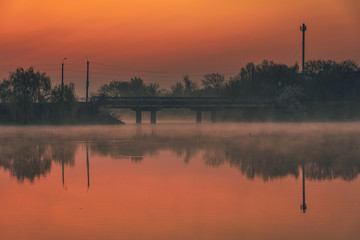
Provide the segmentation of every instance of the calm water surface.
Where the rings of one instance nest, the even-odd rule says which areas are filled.
[[[231,239],[360,239],[360,182],[358,176],[360,168],[360,123],[327,124],[201,124],[160,124],[156,126],[147,125],[67,127],[0,127],[0,239]]]

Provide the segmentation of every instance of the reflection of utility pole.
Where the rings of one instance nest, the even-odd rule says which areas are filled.
[[[302,189],[303,201],[301,205],[300,204],[300,208],[303,212],[304,213],[306,212],[307,206],[305,202],[305,175],[304,162],[302,165]]]
[[[62,182],[64,188],[64,162],[62,159]]]
[[[62,160],[62,181],[64,187],[64,163]]]
[[[306,26],[303,22],[302,26],[300,26],[300,32],[301,30],[303,34],[302,35],[302,73],[304,73],[304,69],[305,55],[305,36]]]
[[[88,190],[90,186],[89,169],[89,160],[88,147],[88,143],[86,146],[86,156],[87,170],[87,180]]]

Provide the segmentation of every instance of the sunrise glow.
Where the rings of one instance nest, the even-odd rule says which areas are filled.
[[[307,59],[359,60],[360,18],[357,13],[360,5],[356,0],[306,0],[302,1],[288,0],[269,1],[265,0],[224,1],[216,0],[170,0],[151,0],[122,1],[112,0],[98,1],[92,0],[86,1],[2,0],[0,4],[0,74],[3,79],[18,66],[34,66],[41,71],[47,72],[55,84],[60,82],[60,65],[63,58],[68,57],[67,66],[66,81],[80,85],[84,83],[86,56],[92,61],[90,90],[95,91],[99,86],[112,80],[127,80],[133,76],[140,76],[146,81],[158,82],[166,88],[187,73],[195,80],[199,80],[205,73],[217,71],[229,76],[237,73],[243,65],[250,61],[257,62],[267,59],[288,64],[301,63],[301,33],[298,27],[304,22],[308,25],[307,38]],[[83,95],[82,89],[78,94]]]

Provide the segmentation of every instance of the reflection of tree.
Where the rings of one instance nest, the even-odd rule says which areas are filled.
[[[70,166],[74,166],[75,159],[74,158],[76,150],[76,146],[75,143],[66,141],[62,141],[51,144],[52,161],[53,160],[58,163],[61,163],[62,171],[62,183],[64,188],[66,189],[65,182],[65,164],[69,164]]]
[[[296,154],[279,152],[276,148],[276,145],[270,148],[255,144],[248,146],[230,147],[226,152],[227,159],[226,160],[231,166],[237,168],[245,175],[249,178],[253,179],[255,176],[260,177],[267,181],[267,180],[275,178],[284,177],[288,175],[292,175],[298,177],[299,174],[298,169],[299,163],[296,159]]]
[[[307,155],[313,156],[313,159],[308,160],[305,166],[305,176],[310,179],[327,179],[329,180],[339,178],[346,180],[353,180],[358,176],[360,168],[360,159],[359,155],[360,151],[359,146],[359,141],[358,137],[354,136],[347,138],[342,137],[328,136],[320,143],[315,145],[313,144],[306,149],[305,150]]]
[[[98,142],[100,143],[95,143],[91,145],[90,144],[91,151],[92,151],[103,156],[108,156],[114,159],[119,159],[130,158],[132,162],[137,162],[135,163],[142,161],[144,153],[144,151],[146,151],[151,154],[155,152],[151,151],[151,147],[149,146],[142,145],[142,146],[143,147],[139,148],[135,144],[127,142]]]
[[[226,160],[225,152],[224,151],[224,147],[220,147],[219,145],[214,148],[213,148],[206,150],[203,156],[203,158],[205,161],[206,165],[210,166],[217,167],[221,165],[225,164]]]
[[[4,146],[1,146],[0,166],[1,166],[5,169],[10,171],[11,175],[16,177],[20,181],[24,181],[25,178],[33,182],[35,177],[39,177],[46,174],[51,168],[51,159],[49,155],[46,150],[46,145],[40,145],[32,143],[28,143],[26,144],[22,143],[20,144],[16,144]]]
[[[357,177],[360,169],[360,162],[358,145],[359,139],[354,137],[336,136],[315,137],[308,141],[305,141],[305,137],[293,138],[287,136],[281,137],[266,137],[258,137],[254,140],[248,140],[247,143],[239,144],[235,148],[230,142],[226,144],[227,148],[227,163],[240,169],[240,171],[248,176],[259,176],[266,180],[281,177],[288,175],[299,176],[299,168],[304,161],[305,163],[305,176],[310,179],[331,179],[340,178],[346,180],[351,180]]]
[[[50,171],[52,160],[73,166],[76,147],[74,143],[68,143],[60,141],[55,143],[49,143],[48,139],[27,139],[26,138],[13,142],[3,142],[0,146],[0,167],[10,171],[11,175],[16,177],[19,181],[23,181],[26,179],[33,182],[36,177],[45,176]]]
[[[178,137],[138,136],[126,141],[110,142],[112,143],[100,142],[92,144],[91,149],[96,153],[116,159],[124,158],[124,156],[131,157],[133,162],[137,162],[134,158],[148,155],[152,155],[164,150],[170,150],[180,157],[184,157],[184,162],[187,163],[195,156],[201,152],[206,165],[215,167],[226,164],[238,169],[249,178],[260,177],[266,181],[272,179],[291,175],[297,178],[299,175],[299,168],[305,163],[305,176],[309,179],[329,179],[340,178],[346,180],[352,180],[358,176],[360,168],[360,148],[357,148],[360,138],[353,136],[342,134],[334,136],[313,136],[307,140],[306,136],[276,135],[242,136],[235,138],[205,137]]]
[[[249,178],[261,177],[265,181],[290,175],[297,178],[299,174],[299,168],[304,165],[305,178],[317,180],[340,178],[346,180],[353,180],[358,176],[360,169],[360,150],[359,146],[360,136],[348,134],[316,135],[306,138],[306,135],[276,134],[241,135],[236,137],[211,137],[199,134],[195,136],[181,136],[176,135],[168,137],[156,135],[139,135],[114,141],[100,140],[91,142],[88,146],[91,153],[110,157],[114,159],[127,159],[135,163],[141,163],[146,155],[156,156],[161,151],[167,150],[184,159],[184,163],[189,163],[196,156],[201,156],[205,164],[212,167],[216,167],[226,164],[239,170]],[[3,141],[0,145],[0,166],[9,171],[21,181],[25,179],[33,181],[35,177],[45,176],[51,167],[51,161],[61,164],[73,166],[75,162],[76,142],[60,138],[56,141],[43,138],[36,139],[28,137],[17,141]]]
[[[196,150],[188,149],[185,150],[184,163],[188,164],[191,158],[195,157],[195,156],[197,152]]]
[[[58,163],[63,163],[71,165],[69,166],[74,166],[75,158],[76,146],[74,142],[64,141],[61,141],[57,142],[51,143],[51,156],[52,160]]]
[[[137,156],[139,157],[132,157],[130,158],[133,163],[140,163],[143,159],[143,157],[141,156]]]

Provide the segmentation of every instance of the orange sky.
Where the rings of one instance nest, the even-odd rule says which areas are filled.
[[[61,62],[64,57],[70,58],[66,63],[65,82],[76,82],[79,97],[84,95],[86,60],[87,55],[91,63],[90,91],[95,91],[100,85],[115,80],[127,80],[132,76],[140,76],[146,81],[158,81],[164,88],[179,80],[187,72],[193,80],[200,80],[203,74],[216,71],[230,75],[236,74],[243,65],[250,61],[259,62],[265,58],[288,64],[301,63],[301,33],[298,27],[304,22],[308,25],[307,38],[307,58],[340,60],[353,59],[360,63],[360,19],[359,15],[360,3],[356,0],[242,0],[136,0],[128,1],[108,0],[98,1],[64,0],[60,1],[34,0],[0,0],[0,78],[5,77],[18,66],[28,67],[32,65],[50,75],[53,83],[59,83],[61,74]]]

